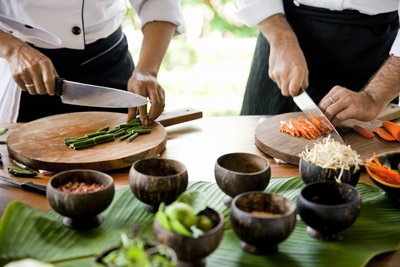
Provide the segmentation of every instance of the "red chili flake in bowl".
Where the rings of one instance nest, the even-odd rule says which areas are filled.
[[[88,183],[73,181],[75,182],[66,182],[68,183],[62,185],[59,187],[57,189],[63,192],[77,193],[81,193],[92,192],[99,190],[105,187],[103,184],[95,183]]]

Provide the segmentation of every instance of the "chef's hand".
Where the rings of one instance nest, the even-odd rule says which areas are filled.
[[[339,86],[335,86],[329,91],[327,95],[320,101],[319,106],[333,125],[339,125],[343,121],[349,119],[355,119],[363,121],[369,121],[376,118],[384,107],[385,103],[378,103],[372,98],[364,91],[354,92],[344,87]]]
[[[164,90],[158,82],[155,76],[151,74],[147,73],[140,72],[134,71],[131,77],[128,82],[128,91],[141,95],[150,99],[150,108],[148,113],[147,110],[147,105],[142,106],[138,108],[129,108],[128,113],[128,120],[135,118],[138,110],[139,110],[141,120],[144,125],[148,125],[152,123],[163,111],[165,106],[165,94]]]
[[[306,89],[308,86],[308,69],[305,57],[299,45],[296,37],[294,33],[291,29],[283,14],[278,14],[268,18],[260,23],[259,27],[270,44],[269,69],[269,77],[280,87],[283,96],[297,96],[301,88]]]
[[[27,91],[32,95],[37,95],[35,94],[43,95],[47,94],[51,95],[55,95],[55,79],[57,73],[50,59],[37,50],[22,42],[16,38],[1,31],[0,36],[0,40],[4,41],[5,48],[2,55],[9,63],[13,78],[18,85],[22,90]]]

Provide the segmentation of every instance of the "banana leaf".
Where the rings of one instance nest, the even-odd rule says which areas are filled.
[[[231,229],[229,222],[229,209],[225,207],[222,200],[226,196],[219,189],[215,183],[205,182],[191,182],[187,190],[200,191],[205,194],[209,206],[224,214],[225,218],[225,231],[223,240],[217,249],[207,259],[207,266],[295,266],[335,266],[363,266],[375,255],[384,252],[400,249],[400,211],[396,209],[379,188],[360,183],[356,186],[362,197],[362,206],[360,215],[354,224],[344,232],[343,240],[334,242],[322,242],[309,237],[306,232],[306,226],[298,216],[296,228],[290,237],[279,245],[279,249],[277,253],[267,256],[260,256],[252,255],[242,251],[239,246],[239,240]],[[109,208],[102,214],[105,219],[102,225],[95,229],[87,231],[77,231],[64,227],[62,223],[62,217],[52,211],[42,212],[19,202],[13,202],[8,205],[0,222],[0,267],[13,260],[25,258],[34,258],[51,263],[56,267],[92,266],[96,255],[102,251],[119,243],[121,233],[130,233],[133,225],[138,226],[144,236],[152,238],[152,222],[155,215],[145,212],[139,200],[135,198],[127,186],[117,191],[113,201]],[[266,191],[280,194],[293,201],[297,200],[298,193],[304,185],[299,177],[272,179]]]

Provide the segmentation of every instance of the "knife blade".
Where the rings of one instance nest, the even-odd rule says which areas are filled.
[[[46,195],[46,186],[41,185],[33,183],[34,182],[24,182],[13,178],[0,175],[0,180],[5,182],[19,186],[21,189],[32,192],[37,193],[44,195]]]
[[[131,92],[113,88],[100,86],[69,81],[59,77],[56,77],[56,95],[61,97],[62,102],[66,104],[97,107],[112,108],[125,108],[142,106],[147,104],[148,100],[142,96]]]
[[[293,97],[293,99],[296,104],[305,114],[307,118],[311,120],[310,116],[310,112],[317,116],[320,116],[324,118],[327,124],[328,123],[331,127],[332,131],[330,132],[331,138],[343,144],[345,144],[344,140],[343,140],[339,134],[336,129],[329,120],[324,114],[318,107],[311,98],[306,92],[305,90],[301,89],[299,95]]]

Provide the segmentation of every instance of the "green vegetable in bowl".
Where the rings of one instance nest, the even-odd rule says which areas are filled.
[[[164,228],[168,230],[184,236],[196,238],[202,235],[206,232],[210,230],[215,226],[213,221],[207,216],[200,213],[208,207],[204,197],[200,192],[189,192],[187,191],[180,195],[176,201],[167,206],[163,202],[160,206],[158,211],[155,216],[155,220]]]
[[[131,239],[128,238],[126,234],[121,234],[121,245],[105,253],[100,257],[96,261],[97,266],[120,267],[128,267],[132,266],[139,267],[174,267],[173,257],[166,247],[162,245],[150,245],[143,239],[137,236]]]

